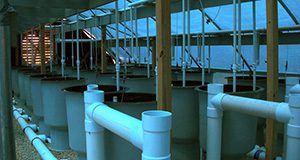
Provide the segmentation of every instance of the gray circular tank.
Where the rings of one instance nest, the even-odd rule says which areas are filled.
[[[224,111],[223,117],[222,148],[222,159],[241,159],[251,150],[252,150],[256,143],[257,118],[252,116],[247,115],[234,112]],[[207,86],[201,86],[196,88],[198,92],[199,99],[200,127],[200,135],[199,133],[200,146],[204,151],[206,150],[207,128]],[[237,92],[235,93],[232,92],[232,85],[224,85],[224,92],[228,94],[251,98],[262,99],[262,94],[263,96],[264,89],[258,86],[256,91],[252,91],[252,86],[237,85]]]
[[[202,82],[200,81],[186,81],[186,87],[182,87],[182,81],[172,81],[172,125],[172,152],[174,158],[181,159],[190,160],[199,159],[199,144],[198,140],[199,130],[199,117],[198,98],[197,93],[194,87],[201,86]]]
[[[32,105],[31,92],[30,94],[31,89],[31,85],[30,76],[32,75],[36,75],[40,74],[40,71],[27,71],[29,72],[24,72],[23,78],[23,82],[25,93],[25,103],[27,108],[31,111],[33,111]]]
[[[105,95],[105,103],[109,106],[123,113],[127,114],[141,120],[141,114],[143,111],[156,109],[157,104],[155,100],[156,98],[155,94],[141,93],[116,93],[114,94],[109,94]],[[141,151],[130,143],[111,132],[106,129],[105,136],[105,149],[106,159],[113,160],[136,160],[141,159]],[[119,102],[113,102],[116,96],[118,101]]]
[[[36,71],[34,70],[36,69],[30,68],[23,68],[19,70],[18,71],[18,78],[19,94],[19,98],[22,103],[25,103],[25,98],[26,100],[25,94],[26,96],[26,91],[24,85],[24,72]]]
[[[32,102],[32,107],[34,116],[36,119],[37,123],[39,126],[39,132],[44,134],[49,135],[50,133],[49,127],[45,125],[44,119],[42,99],[42,93],[41,88],[42,88],[41,84],[41,80],[45,78],[54,77],[58,77],[61,75],[49,74],[41,74],[37,75],[31,75],[30,78],[30,90]]]
[[[48,78],[42,79],[42,99],[44,115],[45,124],[50,127],[51,147],[54,150],[64,150],[69,149],[68,133],[67,122],[67,115],[66,110],[65,95],[62,89],[69,87],[77,85],[84,85],[84,79],[82,78],[78,81],[76,77],[52,77]]]
[[[197,81],[202,80],[202,70],[200,69],[187,69],[186,72],[186,80]],[[182,69],[180,68],[173,68],[172,71],[172,76],[173,80],[182,80]],[[206,69],[205,71],[205,82],[212,83],[213,81],[213,72],[211,72],[209,73]]]
[[[129,90],[129,92],[135,92],[150,93],[154,93],[156,92],[155,79],[156,78],[152,77],[148,78],[147,75],[125,75],[127,76],[120,77],[120,84],[123,86],[128,88]],[[114,79],[115,81],[115,78]]]
[[[87,85],[82,85],[80,86],[74,86],[67,88],[64,89],[66,97],[67,117],[68,122],[69,140],[69,144],[70,148],[78,153],[78,159],[82,159],[80,160],[86,159],[86,147],[85,130],[84,126],[85,112],[84,97],[83,93],[87,90]],[[108,85],[99,85],[97,90],[102,90],[107,94],[116,92],[116,86]],[[121,93],[125,88],[121,87]]]

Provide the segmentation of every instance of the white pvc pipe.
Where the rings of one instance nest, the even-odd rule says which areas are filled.
[[[91,124],[96,125],[98,124],[107,129],[126,140],[132,143],[133,145],[142,150],[142,160],[170,160],[171,156],[170,151],[170,140],[171,118],[171,113],[164,111],[146,111],[142,113],[142,121],[127,115],[111,108],[102,103],[103,102],[104,92],[102,91],[85,91],[85,100],[94,99],[100,97],[101,101],[99,101],[90,105],[86,108],[86,125],[92,128]],[[91,149],[95,149],[99,153],[100,150],[96,148],[92,148],[87,144],[87,153]],[[93,157],[89,159],[89,156],[88,160],[97,159]],[[92,141],[95,143],[99,143],[99,141]],[[86,134],[88,138],[91,135]],[[92,121],[92,123],[87,123],[87,122]]]
[[[50,72],[53,72],[53,42],[54,44],[53,39],[53,32],[51,24],[50,26]]]
[[[205,58],[205,8],[202,8],[202,39],[201,37],[202,42],[201,47],[202,45],[202,78],[201,82],[202,80],[202,85],[206,84],[205,83],[205,65],[206,67]]]
[[[259,117],[274,119],[280,122],[287,123],[287,138],[286,159],[291,160],[296,160],[300,159],[299,146],[300,148],[300,85],[298,84],[290,90],[289,104],[285,103],[281,103],[271,102],[260,100],[235,96],[227,95],[221,93],[215,96],[209,101],[208,106],[208,130],[212,131],[208,133],[208,148],[207,152],[208,160],[220,160],[221,151],[216,152],[213,148],[209,148],[212,146],[218,150],[221,146],[221,140],[220,135],[222,132],[221,128],[222,126],[222,114],[223,110],[234,111],[254,116]],[[218,123],[211,123],[217,121],[218,119]],[[211,91],[209,86],[209,92]],[[215,132],[221,132],[217,134]]]
[[[155,78],[156,84],[155,82],[156,92],[156,101],[158,101],[158,69],[156,64],[155,69]]]
[[[294,85],[299,84],[299,82],[300,78],[298,77],[286,77],[286,79],[285,84],[286,82],[285,86],[286,85],[285,89],[286,87],[285,92],[285,102],[288,102],[289,98],[290,90]]]
[[[150,78],[150,45],[149,30],[149,17],[146,18],[146,23],[147,37],[147,77]]]
[[[224,85],[222,84],[208,84],[208,94],[207,119],[207,160],[220,160],[221,158],[221,148],[222,128],[222,119],[223,113],[217,110],[211,103],[211,100],[216,94],[224,92]]]
[[[121,90],[120,89],[120,72],[119,51],[119,16],[118,5],[118,1],[119,0],[115,1],[115,15],[116,31],[116,67],[115,65],[116,73],[116,81],[117,91]]]
[[[90,70],[93,70],[93,40],[91,37],[90,42]],[[92,28],[90,28],[90,32],[92,36]]]
[[[74,67],[74,34],[73,36],[74,32],[72,30],[71,34],[72,32],[71,37],[72,41],[71,42],[71,47],[72,45],[71,50],[71,57],[72,63],[72,67]],[[66,39],[65,40],[66,42]]]
[[[291,112],[293,115],[293,117],[292,117],[287,125],[287,140],[286,155],[285,159],[288,160],[299,160],[300,158],[300,154],[299,150],[300,146],[300,86],[298,83],[296,86],[292,87],[290,91],[289,104]]]
[[[77,71],[77,80],[80,80],[80,61],[79,46],[79,16],[77,13],[76,19],[77,17],[76,28],[76,53],[77,57],[76,55],[77,61],[76,59]]]
[[[233,72],[233,92],[236,92],[236,73],[237,69],[236,62],[236,41],[237,41],[236,37],[237,39],[236,34],[236,0],[233,0],[233,64],[232,68]]]
[[[211,47],[209,44],[208,49],[208,73],[212,72],[211,71]]]
[[[86,114],[85,115],[85,122],[86,140],[86,144],[87,160],[105,160],[104,143],[104,128],[96,124],[96,123],[91,117]],[[104,102],[104,98],[103,91],[93,91],[89,90],[91,91],[85,91],[84,93],[85,113],[87,113],[87,111],[91,104],[95,103],[96,102]]]
[[[95,47],[95,62],[94,63],[97,70],[98,67],[98,47],[97,36],[95,36],[95,41],[94,39]],[[97,23],[97,19],[95,15],[94,23],[95,25],[93,26],[98,27]]]
[[[185,87],[186,85],[186,58],[185,54],[186,36],[185,34],[186,30],[186,20],[185,9],[185,5],[186,1],[184,0],[182,0],[182,6],[183,22],[183,35],[182,50],[182,86]]]
[[[64,41],[65,37],[64,26],[64,22],[65,21],[61,20],[61,25],[62,23],[61,28],[61,41],[62,39],[61,44],[61,75],[63,76],[65,75],[64,72],[65,54],[65,43]]]
[[[34,29],[32,29],[31,32],[31,67],[35,66],[34,65],[34,60],[35,62],[34,57],[34,42],[33,41]]]
[[[31,126],[33,125],[29,124],[28,124],[21,114],[17,111],[19,110],[15,108],[13,112],[13,114],[15,118],[18,122],[21,127],[21,128],[26,135],[29,140],[39,154],[43,160],[57,160],[44,143],[43,140],[47,139],[46,138],[46,136],[42,135],[37,135],[34,131]]]

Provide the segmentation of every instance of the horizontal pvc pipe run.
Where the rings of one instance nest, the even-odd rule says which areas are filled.
[[[26,135],[31,143],[37,151],[43,160],[57,160],[44,143],[41,137],[44,135],[37,135],[33,130],[31,127],[31,125],[27,123],[21,114],[20,114],[18,109],[14,109],[13,113],[14,115],[14,116],[20,125],[23,131]]]
[[[102,103],[96,103],[91,106],[89,111],[88,112],[90,117],[94,119],[96,123],[100,125],[126,140],[132,143],[137,147],[141,149],[142,149],[142,140],[143,138],[142,123],[141,121],[137,119],[115,110],[109,107]]]
[[[246,114],[258,117],[276,119],[277,121],[285,123],[288,122],[291,117],[292,116],[289,107],[290,106],[286,103],[279,103],[266,101],[262,100],[247,98],[236,96],[229,95],[220,93],[211,100],[211,103],[217,107],[220,107],[221,110],[228,110]]]

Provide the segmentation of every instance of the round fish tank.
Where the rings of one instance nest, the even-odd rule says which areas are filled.
[[[172,81],[172,153],[174,158],[181,159],[190,160],[199,159],[199,144],[198,140],[199,130],[199,118],[198,97],[195,88],[202,85],[202,81],[196,81],[188,80],[185,87],[181,86],[183,85],[182,81]]]
[[[64,90],[66,97],[67,116],[68,124],[69,140],[69,144],[70,148],[78,153],[78,159],[82,160],[86,159],[86,144],[84,123],[85,115],[84,95],[83,94],[87,89],[87,85],[81,85],[79,86],[74,86],[66,88]],[[99,90],[103,90],[106,94],[114,93],[118,92],[115,90],[117,90],[116,86],[110,85],[98,85],[97,89]],[[124,87],[120,87],[120,92],[124,92],[125,88]]]
[[[65,99],[65,95],[62,89],[69,87],[77,85],[83,85],[85,82],[83,78],[79,80],[75,77],[51,77],[42,79],[42,99],[44,115],[45,124],[50,127],[51,147],[54,150],[62,151],[63,150],[69,149],[69,145],[67,116]]]
[[[24,84],[24,73],[27,72],[36,72],[36,69],[32,68],[23,68],[19,70],[18,71],[18,79],[19,95],[19,99],[21,102],[22,103],[26,104],[25,103],[26,97],[25,98],[26,92]]]
[[[246,154],[253,149],[256,143],[257,118],[255,117],[235,112],[224,111],[223,117],[222,140],[222,159],[243,159]],[[195,88],[198,93],[199,98],[200,128],[199,133],[200,147],[205,153],[206,149],[207,129],[207,100],[208,98],[207,85],[203,86]],[[237,85],[237,92],[233,93],[233,85],[224,85],[224,93],[232,95],[259,99],[263,99],[264,88],[260,87],[257,87],[256,91],[252,91],[252,86]]]
[[[30,91],[32,102],[32,107],[35,120],[39,126],[39,132],[48,135],[50,135],[50,131],[48,125],[47,127],[44,121],[44,116],[42,100],[42,93],[41,88],[42,88],[41,84],[41,80],[45,78],[55,77],[59,77],[62,75],[52,74],[40,74],[36,75],[31,75],[30,78]]]

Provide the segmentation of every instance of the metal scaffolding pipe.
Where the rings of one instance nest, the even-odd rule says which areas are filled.
[[[62,78],[65,74],[64,73],[65,53],[65,43],[64,41],[65,37],[64,26],[64,22],[65,21],[61,20],[61,25],[62,23],[61,28],[61,72]]]
[[[132,7],[130,7],[130,15],[131,29],[131,47],[130,48],[131,52],[131,56],[135,61],[134,47],[134,40],[133,25],[133,12],[132,14],[133,10],[132,12]]]
[[[149,17],[147,17],[146,20],[147,24],[146,22],[147,37],[147,77],[150,78],[150,45],[149,30]]]
[[[50,26],[50,72],[53,72],[53,42],[54,44],[53,39],[53,31],[51,25]]]
[[[127,22],[126,24],[127,15],[126,17],[127,12],[126,7],[127,9],[127,0],[124,0],[124,50],[126,54],[127,50]],[[125,75],[127,72],[127,58],[124,56],[125,61],[124,66]]]
[[[258,55],[257,50],[258,52],[257,48],[257,45],[259,45],[258,43],[258,39],[257,39],[258,37],[254,35],[257,35],[256,26],[256,1],[254,0],[252,0],[252,6],[253,22],[253,91],[257,90],[256,89],[256,74],[257,58],[258,58],[257,55]]]
[[[237,70],[236,59],[237,54],[236,51],[236,43],[237,39],[236,34],[236,0],[233,0],[233,63],[232,67],[233,75],[233,92],[236,92],[236,74]]]
[[[242,20],[241,13],[242,15],[241,5],[241,0],[238,0],[238,51],[240,55],[238,57],[238,69],[240,72],[242,65],[242,61],[241,56],[243,56],[242,49],[242,38],[241,34],[242,24]]]
[[[119,51],[119,17],[118,4],[118,0],[116,0],[115,3],[115,14],[116,30],[116,67],[115,65],[116,73],[116,81],[117,91],[121,90],[120,89],[120,72]]]
[[[90,70],[93,70],[93,39],[91,36],[90,41]],[[90,34],[93,35],[92,32],[92,26],[90,29]]]
[[[34,42],[33,41],[34,29],[31,29],[31,67],[34,67]]]
[[[77,80],[80,80],[80,61],[79,46],[79,16],[77,13],[76,20],[77,18],[76,27],[76,53],[77,57],[76,55],[77,61],[76,59],[77,71]]]
[[[182,0],[182,6],[183,22],[183,37],[182,42],[183,40],[182,45],[182,86],[185,87],[186,85],[186,60],[185,51],[186,47],[185,49],[186,41],[186,22],[185,7],[185,2],[186,4],[185,0]]]
[[[188,62],[188,67],[191,67],[192,62],[191,57],[192,57],[191,50],[191,40],[190,25],[191,25],[190,18],[190,0],[187,0],[187,33],[188,43],[187,41],[188,45],[187,43],[188,47],[188,53],[189,57]]]
[[[202,85],[206,84],[205,83],[205,65],[206,67],[205,59],[205,8],[202,8],[202,39],[201,37],[202,43],[201,45],[202,49],[202,78],[201,82],[202,80]]]
[[[72,30],[71,35],[71,47],[72,45],[71,50],[71,57],[72,63],[72,67],[74,67],[74,34],[72,33],[74,33]],[[65,41],[66,43],[66,38]]]
[[[136,32],[136,47],[138,59],[139,66],[141,63],[141,58],[139,45],[138,38],[138,23],[137,14],[137,10],[135,7],[135,17],[136,21],[135,19],[135,24],[136,28],[135,26]]]

